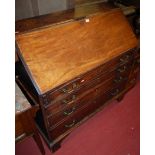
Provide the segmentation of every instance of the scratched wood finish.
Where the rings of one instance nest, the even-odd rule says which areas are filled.
[[[49,27],[44,29],[23,34],[16,34],[16,41],[21,53],[36,84],[40,92],[40,93],[44,93],[67,81],[72,79],[89,70],[117,56],[127,50],[137,45],[137,41],[127,21],[120,10],[116,9],[111,11],[107,14],[101,13],[88,17],[91,22],[87,23],[83,20],[81,21],[71,22],[52,27]]]

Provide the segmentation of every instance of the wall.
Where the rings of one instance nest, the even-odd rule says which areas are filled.
[[[15,0],[15,18],[16,20],[24,18],[32,17],[33,16],[33,12],[32,7],[31,0]]]
[[[67,9],[68,5],[68,0],[15,0],[15,19],[18,20],[31,17],[40,15],[47,14],[49,13],[58,11]]]
[[[35,16],[46,14],[59,11],[64,10],[71,8],[72,8],[76,5],[86,3],[90,3],[104,1],[108,1],[106,0],[15,0],[15,16],[16,20],[18,20]]]
[[[54,12],[67,9],[67,5],[66,0],[38,0],[39,12],[40,15],[45,14],[47,14],[51,12]]]

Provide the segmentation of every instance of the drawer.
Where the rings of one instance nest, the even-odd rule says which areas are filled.
[[[68,106],[65,106],[67,107],[61,109],[61,108],[56,112],[51,108],[46,110],[46,115],[47,113],[48,117],[49,126],[51,126],[61,121],[62,121],[71,115],[72,115],[80,108],[86,105],[90,101],[91,101],[98,96],[103,95],[101,94],[105,93],[112,88],[117,86],[122,85],[126,82],[126,79],[113,79],[113,78],[109,80],[105,83],[102,83],[91,89],[87,92],[80,98],[75,102]]]
[[[54,89],[53,91],[48,93],[44,98],[45,98],[45,105],[49,104],[56,100],[57,98],[61,98],[63,96],[70,94],[84,86],[91,82],[91,81],[95,79],[99,76],[101,76],[101,74],[105,74],[110,72],[119,66],[123,65],[130,62],[131,63],[133,59],[133,52],[134,51],[130,50],[129,51],[114,59],[109,62],[106,63],[84,74],[79,77],[64,84],[59,87]]]
[[[128,89],[129,88],[134,86],[138,80],[139,74],[140,74],[139,69],[140,68],[134,68],[131,75],[129,80],[127,84]]]
[[[135,57],[136,58],[140,57],[140,48],[137,48],[134,53]]]
[[[131,87],[134,86],[137,80],[138,75],[140,72],[140,57],[137,57],[134,61],[134,63],[130,76],[129,80],[127,84],[127,87]]]
[[[131,88],[132,87],[136,84],[137,80],[137,77],[139,76],[135,75],[131,77],[127,84],[127,88]]]
[[[49,126],[52,126],[60,122],[61,122],[65,121],[63,120],[70,117],[76,113],[80,108],[85,106],[86,105],[94,99],[95,99],[97,94],[96,95],[95,89],[93,92],[89,93],[76,102],[75,102],[71,105],[65,108],[60,111],[56,112],[58,113],[48,115],[48,120]]]
[[[133,61],[132,63],[128,63],[121,66],[116,69],[116,76],[127,77],[128,77],[131,71],[133,65]]]
[[[96,109],[100,107],[100,102],[96,102],[96,100],[93,101],[93,99],[91,102],[84,107],[75,112],[74,115],[72,115],[68,118],[62,123],[60,124],[55,127],[51,128],[51,132],[50,133],[52,138],[54,139],[58,137],[62,134],[71,129],[72,128],[74,128],[76,124],[96,110]]]
[[[63,107],[61,106],[69,105],[71,104],[79,98],[79,100],[81,95],[83,96],[84,93],[95,86],[100,83],[105,82],[110,79],[113,78],[115,78],[115,71],[114,71],[103,75],[102,75],[96,79],[95,78],[92,82],[91,80],[91,83],[82,87],[81,88],[81,89],[75,91],[70,94],[65,95],[61,97],[59,97],[49,104],[50,105],[45,106],[46,109],[50,107],[54,110],[54,109],[58,109]]]
[[[94,112],[100,107],[107,101],[113,97],[119,94],[124,88],[124,84],[123,84],[118,87],[113,88],[106,92],[103,92],[96,97],[96,99],[92,99],[91,101],[87,101],[89,102],[84,106],[79,109],[72,115],[71,115],[64,120],[55,125],[50,128],[50,134],[53,139],[57,138],[58,137],[63,134],[69,130],[71,130],[81,121],[85,118],[89,116],[90,114]]]
[[[62,98],[59,100],[52,103],[45,107],[47,114],[48,115],[54,113],[56,113],[56,111],[60,111],[62,109],[66,106],[71,105],[76,102],[77,102],[82,99],[81,98],[86,95],[88,91],[89,93],[89,90],[93,90],[97,85],[103,83],[101,84],[106,83],[106,85],[107,85],[106,81],[112,80],[115,82],[113,83],[118,83],[122,81],[123,80],[127,79],[128,78],[117,75],[116,77],[115,72],[116,71],[114,71],[110,73],[97,78],[96,80],[95,80],[89,85],[84,86],[80,91],[76,91],[73,93],[69,95],[64,98]],[[109,82],[112,83],[111,81]],[[106,86],[105,87],[106,89]]]
[[[107,89],[110,85],[111,86],[112,83],[117,83],[112,81],[114,81],[114,76],[115,78],[114,74],[111,78],[105,81],[100,84],[95,86],[96,87],[93,87],[86,91],[84,89],[82,94],[80,91],[81,94],[78,94],[78,92],[71,95],[69,97],[59,101],[60,102],[57,102],[53,104],[49,107],[45,109],[46,113],[48,116],[53,115],[58,112],[64,110],[62,109],[71,108],[76,105],[79,104],[79,106],[82,105],[82,101],[85,101],[86,100],[87,102],[90,97],[89,94],[96,91],[97,87],[101,86],[101,84],[104,85],[104,89],[103,90]],[[74,98],[76,99],[73,99]]]
[[[134,66],[134,70],[138,70],[136,71],[137,73],[140,69],[140,57],[138,57],[135,59]]]

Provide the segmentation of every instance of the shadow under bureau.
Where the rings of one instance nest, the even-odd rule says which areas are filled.
[[[139,50],[137,46],[138,42],[127,20],[120,9],[114,7],[105,3],[103,4],[80,7],[75,10],[69,10],[61,12],[23,20],[16,22],[16,49],[19,60],[16,70],[16,75],[18,75],[18,79],[23,84],[27,91],[40,107],[36,115],[36,124],[41,134],[52,151],[56,151],[60,146],[61,141],[74,129],[93,115],[113,99],[120,100],[127,91],[135,85],[138,72],[139,72]]]

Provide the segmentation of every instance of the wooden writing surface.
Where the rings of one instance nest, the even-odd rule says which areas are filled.
[[[34,31],[16,35],[16,41],[19,48],[22,56],[24,60],[27,65],[32,77],[35,82],[41,93],[44,93],[67,81],[72,79],[105,62],[106,62],[112,58],[117,56],[121,53],[120,51],[124,52],[132,47],[134,47],[137,45],[137,41],[129,25],[122,12],[118,9],[115,9],[108,13],[99,13],[89,16],[85,19],[78,21],[73,21],[63,24],[48,27]],[[88,22],[85,20],[88,19]]]

